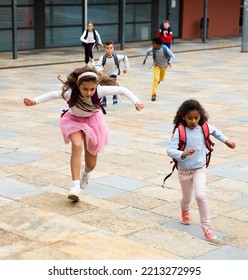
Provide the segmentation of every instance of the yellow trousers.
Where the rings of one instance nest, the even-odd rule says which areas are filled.
[[[158,82],[161,81],[163,81],[165,77],[166,71],[166,69],[165,68],[160,66],[154,65],[154,71],[153,69],[154,78],[152,88],[152,94],[155,95],[156,95],[158,86]]]

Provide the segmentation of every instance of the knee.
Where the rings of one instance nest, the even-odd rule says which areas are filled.
[[[72,153],[76,154],[80,154],[81,155],[83,148],[83,142],[76,142],[72,143]]]
[[[202,194],[197,194],[195,197],[196,200],[198,204],[201,203],[205,202],[207,200],[206,195]]]
[[[87,171],[90,172],[94,170],[96,166],[96,165],[95,161],[94,163],[90,162],[92,163],[87,163],[86,166]]]

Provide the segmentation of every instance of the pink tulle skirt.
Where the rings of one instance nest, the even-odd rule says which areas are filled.
[[[63,115],[60,121],[60,126],[64,141],[67,145],[70,142],[69,135],[76,132],[81,131],[84,133],[85,137],[87,150],[92,154],[95,155],[99,152],[103,152],[104,148],[108,143],[110,136],[109,130],[103,115],[101,111],[100,111],[93,114],[89,117],[79,117],[72,115],[68,112]]]

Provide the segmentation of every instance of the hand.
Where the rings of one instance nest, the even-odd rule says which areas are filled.
[[[233,141],[227,140],[226,140],[225,144],[230,148],[234,149],[236,146],[236,145]]]
[[[128,72],[127,71],[129,70],[125,69],[123,71],[124,74]]]
[[[36,105],[36,101],[31,99],[25,98],[24,97],[23,101],[26,106],[32,106]]]
[[[143,109],[144,107],[144,106],[143,102],[139,101],[135,104],[135,107],[138,112],[139,111]]]
[[[144,60],[143,63],[144,66],[146,64],[146,60]]]
[[[184,152],[181,156],[183,158],[185,158],[190,155],[194,153],[195,153],[196,149],[195,151],[195,148],[189,148],[188,150]]]

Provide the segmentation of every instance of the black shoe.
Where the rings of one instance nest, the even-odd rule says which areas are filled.
[[[113,104],[115,104],[113,105],[118,104],[118,99],[117,95],[114,95],[113,98]]]
[[[103,107],[107,107],[107,100],[105,96],[104,96],[101,101],[102,108]]]
[[[156,101],[156,95],[152,95],[151,100],[152,101]]]

